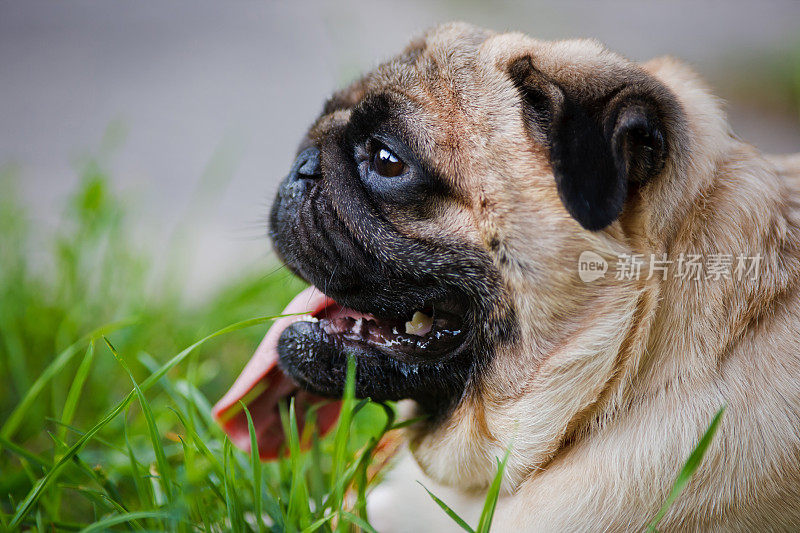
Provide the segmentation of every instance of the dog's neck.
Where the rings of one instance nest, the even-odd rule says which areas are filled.
[[[418,433],[411,432],[412,449],[424,470],[433,478],[447,484],[477,489],[490,483],[497,468],[493,458],[502,456],[510,443],[514,447],[506,472],[506,488],[512,490],[578,441],[611,424],[631,404],[690,383],[706,383],[717,378],[714,373],[733,346],[765,316],[775,312],[783,297],[800,284],[800,195],[761,154],[732,135],[719,104],[690,70],[671,60],[662,58],[643,65],[678,93],[691,125],[682,141],[688,151],[686,159],[669,163],[667,178],[639,193],[649,196],[626,211],[619,223],[596,239],[586,242],[606,256],[622,252],[648,257],[665,253],[671,261],[690,254],[707,259],[712,254],[750,257],[760,255],[761,265],[754,279],[725,278],[692,282],[677,278],[639,280],[607,286],[600,282],[576,302],[567,293],[551,295],[550,304],[521,311],[527,328],[553,323],[552,316],[543,316],[543,310],[560,309],[563,316],[574,317],[571,322],[523,335],[541,341],[521,351],[517,348],[505,355],[501,346],[493,364],[502,365],[506,382],[481,386],[482,394],[468,395],[447,422]],[[542,295],[542,284],[531,280],[522,267],[512,292]],[[536,367],[535,375],[517,375],[520,370]],[[528,353],[531,361],[519,363],[520,353]],[[556,287],[560,280],[547,282]]]
[[[650,192],[647,206],[673,206],[666,210],[673,218],[671,224],[660,210],[650,210],[636,219],[623,219],[631,245],[638,254],[665,254],[673,261],[698,256],[706,267],[710,261],[731,261],[726,275],[717,277],[704,270],[696,281],[673,276],[653,282],[646,290],[645,298],[658,299],[658,305],[651,304],[655,327],[648,334],[646,353],[641,356],[635,380],[643,385],[641,391],[647,395],[680,380],[714,379],[713,372],[735,344],[764,317],[775,313],[785,295],[791,295],[800,282],[800,189],[788,180],[773,162],[731,133],[719,103],[688,70],[668,59],[649,64],[655,75],[666,69],[663,81],[680,87],[673,87],[694,126],[688,132],[686,161],[665,185]],[[646,231],[634,231],[633,226]]]

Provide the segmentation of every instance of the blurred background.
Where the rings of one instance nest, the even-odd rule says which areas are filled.
[[[20,195],[35,226],[57,230],[66,197],[75,189],[88,160],[100,161],[112,189],[134,215],[133,239],[159,257],[181,250],[181,274],[191,291],[206,292],[231,272],[254,266],[266,268],[269,246],[265,236],[266,214],[277,184],[289,166],[298,140],[330,92],[397,51],[415,34],[439,22],[460,19],[497,30],[519,30],[542,39],[593,37],[636,61],[670,53],[692,64],[728,104],[731,122],[741,137],[768,152],[800,151],[800,125],[797,106],[800,81],[800,1],[682,1],[667,2],[617,1],[541,1],[484,3],[476,1],[275,1],[221,2],[186,0],[152,2],[42,1],[0,2],[0,166],[16,178]]]

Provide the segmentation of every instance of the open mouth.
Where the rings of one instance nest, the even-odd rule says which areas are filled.
[[[321,342],[343,347],[348,345],[374,351],[373,356],[383,355],[412,363],[419,363],[428,360],[436,360],[458,349],[463,341],[464,324],[462,308],[454,301],[446,301],[435,303],[414,311],[404,318],[380,318],[344,307],[330,299],[325,307],[311,315],[301,318],[297,321],[309,323]]]
[[[415,396],[402,386],[403,380],[415,375],[414,387],[429,387],[429,382],[422,378],[426,375],[436,376],[440,365],[463,350],[468,341],[464,306],[452,299],[433,302],[400,318],[381,318],[345,307],[311,286],[296,296],[269,330],[253,356],[226,395],[214,406],[213,414],[236,445],[247,451],[251,447],[246,415],[240,404],[246,405],[253,419],[260,455],[264,459],[277,458],[285,440],[280,413],[281,406],[294,397],[296,413],[301,432],[309,411],[314,408],[319,432],[324,433],[334,425],[338,417],[340,403],[326,399],[341,396],[347,359],[351,354],[357,361],[357,395],[389,400]]]

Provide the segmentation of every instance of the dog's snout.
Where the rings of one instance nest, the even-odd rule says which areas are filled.
[[[302,151],[296,158],[292,166],[288,175],[283,182],[279,193],[280,197],[286,200],[292,200],[297,201],[303,197],[307,192],[321,177],[320,151],[317,147],[311,146]]]
[[[311,146],[302,151],[295,160],[290,175],[290,180],[293,181],[307,179],[315,180],[321,177],[320,155],[320,151],[317,147]]]

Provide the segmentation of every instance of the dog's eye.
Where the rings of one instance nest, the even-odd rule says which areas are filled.
[[[380,176],[387,177],[395,177],[401,175],[404,171],[406,167],[405,163],[385,146],[378,146],[374,151],[372,157],[372,167]]]

